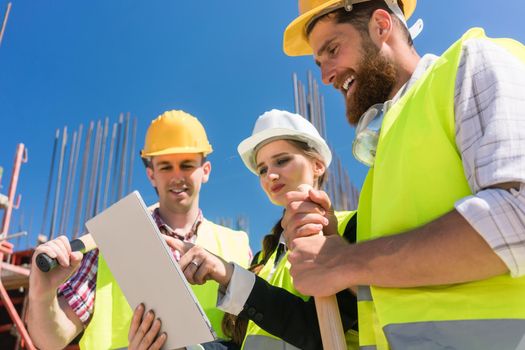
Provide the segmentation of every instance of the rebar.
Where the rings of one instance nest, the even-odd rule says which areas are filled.
[[[93,211],[95,215],[99,213],[100,209],[101,193],[100,195],[102,184],[106,149],[106,145],[108,133],[109,123],[109,119],[110,118],[106,117],[104,122],[104,126],[102,138],[102,144],[100,154],[99,167],[100,171],[98,173],[96,187],[94,203],[95,203],[94,211]]]
[[[123,197],[124,193],[124,188],[126,176],[127,152],[127,148],[129,129],[130,113],[129,115],[129,111],[126,116],[125,129],[124,127],[123,140],[122,153],[120,159],[120,177],[118,185],[118,195],[117,200]]]
[[[109,188],[111,177],[112,161],[117,129],[117,123],[114,123],[113,126],[112,131],[112,135],[110,145],[108,163],[108,167],[107,169],[104,190],[103,203],[102,208],[105,209],[108,205],[107,201],[109,196]]]
[[[98,167],[98,163],[100,152],[100,145],[102,130],[101,123],[99,120],[97,123],[95,137],[91,167],[87,196],[88,196],[85,211],[84,217],[84,221],[89,219],[93,217],[93,201]]]
[[[73,194],[75,186],[76,173],[81,144],[83,127],[81,123],[78,130],[73,136],[77,136],[75,144],[74,148],[74,152],[72,170],[70,182],[68,188],[68,194],[64,206],[64,211],[63,215],[64,219],[62,228],[60,232],[67,233],[68,237],[72,237],[72,232],[67,230],[68,225],[72,206]]]
[[[76,150],[77,131],[74,131],[71,143],[67,168],[65,188],[62,206],[61,216],[59,226],[58,232],[62,234],[66,234],[65,227],[66,218],[68,214],[67,213],[69,205],[71,186],[73,169],[74,157]]]
[[[81,175],[79,182],[79,189],[77,197],[77,202],[74,220],[73,227],[73,239],[77,238],[80,230],[80,223],[81,215],[83,208],[83,203],[84,185],[87,169],[87,165],[90,153],[91,138],[93,131],[94,126],[94,122],[91,120],[89,129],[87,133],[84,149],[82,164]]]
[[[55,158],[60,134],[60,130],[56,129],[54,142],[49,173],[48,177],[48,181],[45,199],[44,206],[42,221],[40,233],[44,235],[46,222],[48,205],[49,205],[49,199],[53,178]]]
[[[9,15],[11,8],[11,3],[10,1],[7,5],[6,13],[5,13],[2,26],[0,33],[0,45],[1,45],[3,38]]]
[[[120,177],[117,177],[118,168],[120,151],[121,136],[123,125],[124,116],[122,112],[119,116],[119,119],[117,129],[117,136],[115,152],[114,164],[112,180],[112,202],[117,201],[119,197],[118,194],[119,181]]]
[[[137,118],[133,118],[132,135],[131,147],[129,155],[129,168],[128,183],[126,193],[130,193],[131,191],[132,182],[133,174],[134,160],[136,156],[135,153],[136,138],[137,124]]]
[[[57,220],[58,209],[59,203],[61,184],[62,177],[63,163],[67,142],[67,127],[64,127],[63,131],[61,148],[57,175],[57,179],[55,187],[55,194],[53,203],[53,207],[51,219],[50,227],[49,240],[53,239],[55,234],[55,224]]]

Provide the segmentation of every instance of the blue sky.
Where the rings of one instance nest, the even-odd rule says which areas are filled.
[[[146,129],[151,119],[168,109],[183,109],[198,117],[205,126],[215,151],[211,156],[213,168],[211,179],[202,190],[201,206],[208,219],[244,215],[249,218],[252,247],[258,251],[261,238],[280,215],[280,209],[270,204],[259,187],[257,179],[243,165],[236,151],[237,144],[250,133],[257,116],[272,108],[293,110],[291,74],[296,71],[304,82],[308,69],[319,79],[319,72],[310,57],[290,58],[282,52],[282,31],[297,13],[296,1],[287,0],[252,1],[248,0],[212,1],[95,1],[85,2],[60,0],[32,2],[13,0],[13,6],[0,52],[0,166],[4,167],[1,193],[7,193],[16,145],[22,141],[29,149],[29,162],[23,165],[18,190],[23,196],[21,206],[14,214],[10,232],[18,232],[20,213],[24,214],[24,229],[31,229],[29,244],[33,245],[40,226],[55,130],[66,125],[71,129],[108,116],[115,122],[120,112],[129,112],[138,119],[137,147],[141,149]],[[525,43],[522,15],[525,7],[522,1],[514,0],[496,3],[483,0],[441,1],[420,0],[410,24],[418,17],[424,18],[425,28],[415,43],[419,53],[441,53],[467,29],[474,26],[484,26],[488,35],[512,37]],[[328,138],[356,185],[360,187],[367,171],[351,157],[351,141],[355,132],[345,123],[342,97],[330,87],[322,86],[321,93],[325,96]],[[155,201],[156,196],[146,179],[141,163],[136,158],[132,188],[139,190],[147,202]],[[2,18],[8,1],[0,0]]]

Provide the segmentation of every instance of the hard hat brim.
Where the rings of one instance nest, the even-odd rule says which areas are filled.
[[[313,52],[306,36],[305,27],[312,18],[320,12],[341,2],[341,0],[330,0],[306,12],[299,16],[290,23],[284,31],[283,40],[283,51],[289,56],[296,56],[311,55]],[[403,0],[405,18],[408,20],[415,10],[417,0]]]
[[[340,0],[333,0],[325,2],[321,5],[306,12],[299,16],[290,23],[285,30],[283,40],[283,49],[286,54],[290,56],[297,56],[310,55],[312,54],[312,50],[306,36],[305,27],[308,22],[318,13],[329,7],[334,5],[340,2]]]
[[[283,128],[271,128],[257,133],[247,138],[240,143],[238,147],[238,152],[247,168],[256,175],[259,176],[257,170],[255,156],[259,146],[263,143],[269,142],[273,140],[298,140],[306,143],[320,154],[325,164],[326,168],[330,165],[332,157],[331,152],[326,142],[321,138],[313,137],[313,136],[299,131]]]
[[[147,152],[142,151],[141,153],[141,157],[147,157],[163,155],[174,154],[187,154],[185,153],[191,154],[202,153],[205,158],[208,155],[213,151],[211,147],[206,149],[205,149],[198,147],[173,147],[171,148],[163,149],[159,151],[146,153]]]

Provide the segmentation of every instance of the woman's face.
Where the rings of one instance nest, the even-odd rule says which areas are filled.
[[[259,175],[261,186],[272,203],[282,206],[286,205],[284,196],[287,192],[297,190],[298,186],[302,184],[307,184],[316,188],[316,183],[319,176],[323,174],[325,170],[324,164],[319,160],[308,157],[297,146],[286,140],[275,140],[261,147],[257,153],[256,157],[257,171]]]

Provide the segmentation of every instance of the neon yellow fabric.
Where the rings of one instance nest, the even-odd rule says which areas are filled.
[[[248,237],[245,232],[234,231],[225,227],[217,225],[205,219],[199,228],[196,244],[221,257],[227,261],[235,262],[246,269],[250,264],[249,250],[250,252]],[[218,337],[224,338],[221,325],[222,320],[224,313],[216,308],[218,288],[218,284],[214,281],[209,281],[202,285],[193,285],[192,288],[203,309],[208,317]]]
[[[453,209],[455,201],[471,194],[464,173],[460,155],[455,144],[454,95],[455,80],[463,41],[474,38],[492,40],[525,61],[525,50],[522,44],[509,39],[487,39],[482,29],[476,28],[470,30],[457,42],[449,48],[385,115],[377,149],[375,164],[369,171],[362,190],[359,203],[358,242],[407,231],[421,226],[443,215]],[[401,289],[370,287],[374,302],[359,302],[360,335],[361,346],[375,346],[379,349],[388,349],[383,327],[394,324],[448,320],[525,319],[525,278],[513,278],[505,275],[477,282],[445,286]],[[371,324],[377,325],[371,330]]]
[[[128,333],[132,315],[132,311],[120,288],[114,279],[103,257],[99,254],[98,261],[97,284],[94,310],[104,310],[104,312],[94,312],[92,318],[81,339],[79,344],[81,349],[110,349],[124,347],[128,346]],[[122,318],[112,317],[114,315],[122,315]]]
[[[288,252],[281,258],[274,271],[273,275],[270,276],[272,270],[274,266],[277,252],[275,250],[259,273],[258,276],[266,280],[272,285],[285,289],[295,295],[300,297],[304,300],[306,300],[310,297],[303,295],[296,290],[293,285],[293,280],[290,274],[290,264],[287,258]],[[243,345],[250,336],[264,336],[277,339],[278,338],[265,331],[252,321],[249,321]],[[343,212],[335,212],[338,219],[338,231],[341,236],[343,234],[347,224],[356,211],[345,211]],[[345,335],[347,342],[348,349],[358,349],[358,337],[357,332],[353,330],[349,330]],[[249,350],[257,350],[255,349],[246,349]]]
[[[132,311],[104,260],[101,254],[99,254],[97,277],[97,285],[93,317],[89,323],[80,342],[81,349],[97,350],[102,349],[116,349],[129,346],[127,337],[132,316]],[[248,236],[243,231],[234,231],[230,229],[213,223],[205,219],[199,226],[196,244],[221,257],[228,261],[233,261],[246,268],[249,263],[249,247]],[[221,324],[223,313],[215,308],[217,297],[218,287],[216,283],[207,282],[204,286],[191,286],[218,336],[222,338]]]

